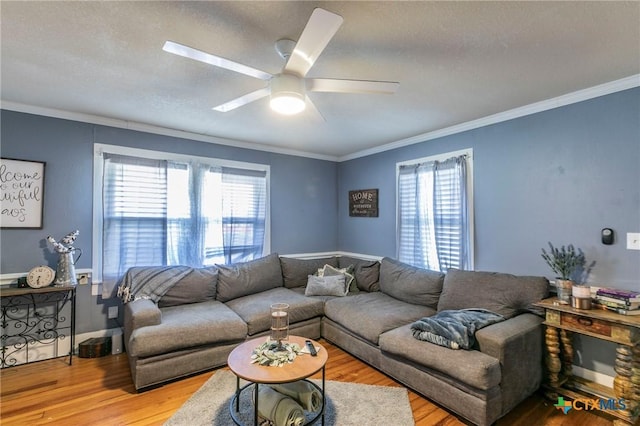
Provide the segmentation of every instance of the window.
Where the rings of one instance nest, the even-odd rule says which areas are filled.
[[[103,297],[110,297],[116,284],[127,269],[134,266],[171,265],[187,265],[197,267],[251,260],[269,252],[268,199],[269,166],[210,159],[196,158],[172,154],[96,144],[94,160],[94,270],[97,282],[103,282]]]
[[[472,149],[397,164],[397,256],[399,260],[419,267],[446,272],[448,268],[465,269],[473,269],[473,219],[472,196]]]

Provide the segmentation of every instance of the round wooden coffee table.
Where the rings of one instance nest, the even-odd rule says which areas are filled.
[[[298,355],[293,362],[280,367],[262,366],[256,363],[251,363],[251,357],[253,350],[259,346],[267,339],[263,336],[243,343],[234,349],[228,357],[228,365],[230,369],[236,376],[237,380],[236,392],[229,406],[231,417],[237,425],[244,425],[237,416],[239,412],[240,396],[243,391],[254,385],[257,396],[259,384],[277,384],[294,382],[300,380],[305,380],[319,390],[322,395],[322,407],[318,414],[305,424],[310,424],[322,417],[322,422],[324,426],[325,402],[325,367],[328,357],[326,349],[316,341],[298,336],[289,336],[289,343],[296,343],[304,348],[306,340],[310,340],[317,350],[317,356],[313,357],[309,354]],[[322,387],[306,379],[322,370]],[[258,425],[258,399],[255,397],[254,410],[254,425]],[[244,379],[250,383],[240,388],[240,379]]]

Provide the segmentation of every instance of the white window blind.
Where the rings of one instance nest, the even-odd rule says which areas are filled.
[[[166,228],[167,214],[167,174],[166,161],[149,160],[105,154],[103,190],[103,281],[117,281],[124,270],[136,265],[161,265],[166,263],[167,232]]]

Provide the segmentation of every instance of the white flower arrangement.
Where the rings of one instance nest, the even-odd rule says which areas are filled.
[[[47,241],[53,245],[54,249],[57,253],[69,253],[74,251],[75,249],[73,246],[73,244],[79,234],[79,229],[71,232],[64,237],[58,243],[51,235],[47,236]]]

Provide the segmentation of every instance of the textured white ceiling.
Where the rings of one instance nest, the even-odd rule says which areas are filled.
[[[0,5],[1,23],[1,98],[4,104],[18,104],[110,118],[285,149],[339,157],[630,76],[640,74],[640,2],[174,2],[25,2],[2,1]],[[266,85],[263,81],[166,53],[161,46],[168,39],[276,74],[285,65],[274,49],[274,41],[287,37],[296,41],[315,6],[343,15],[344,23],[307,76],[312,77],[389,80],[401,82],[395,95],[309,94],[327,122],[319,123],[306,114],[284,118],[270,111],[267,98],[224,114],[210,108]]]

